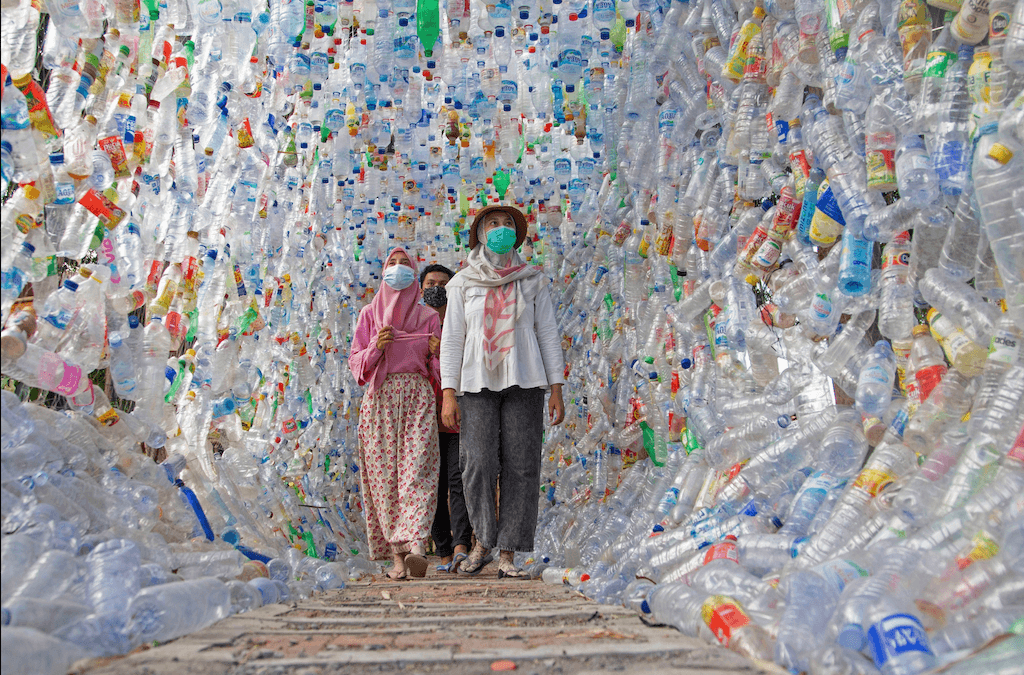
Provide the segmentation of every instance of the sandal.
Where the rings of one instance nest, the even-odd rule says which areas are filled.
[[[400,575],[396,576],[392,575],[392,571],[386,572],[385,575],[389,581],[405,581],[409,579],[407,572],[403,571]]]
[[[423,555],[416,553],[411,553],[405,557],[405,563],[408,573],[411,577],[422,578],[426,576],[426,572],[428,565],[427,559]]]
[[[457,572],[461,563],[468,558],[468,554],[459,552],[455,554],[452,560],[446,564],[440,564],[436,566],[436,571],[453,574]]]
[[[490,551],[479,546],[468,556],[466,561],[461,564],[458,570],[459,574],[474,576],[478,575],[486,565],[493,561],[493,556]]]
[[[503,560],[499,560],[498,579],[527,580],[533,579],[528,572],[518,568],[511,561]]]

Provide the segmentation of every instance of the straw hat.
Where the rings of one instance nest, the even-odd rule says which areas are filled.
[[[519,248],[526,239],[528,226],[526,216],[517,208],[512,206],[498,205],[492,205],[484,208],[477,213],[470,228],[469,239],[469,246],[470,250],[475,248],[479,240],[477,235],[478,227],[486,216],[490,213],[497,211],[502,211],[510,215],[514,222],[517,234],[515,248]]]

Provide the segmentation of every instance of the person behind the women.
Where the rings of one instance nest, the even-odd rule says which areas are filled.
[[[522,213],[511,206],[491,206],[480,211],[470,227],[468,265],[446,285],[448,299],[445,327],[441,342],[442,420],[447,427],[461,424],[460,449],[467,506],[478,542],[458,572],[476,575],[491,559],[491,549],[500,548],[499,578],[529,578],[513,564],[514,551],[532,551],[538,511],[538,491],[543,435],[545,390],[549,390],[548,411],[552,424],[559,424],[564,416],[562,396],[564,362],[548,282],[539,269],[525,265],[516,250],[526,238],[527,222]],[[499,482],[500,502],[496,505],[496,486]]]
[[[382,284],[372,302],[360,312],[349,361],[353,373],[366,390],[361,403],[359,425],[361,490],[371,558],[380,559],[393,555],[394,567],[388,575],[394,579],[425,575],[427,564],[423,547],[436,506],[439,459],[435,392],[429,380],[437,379],[440,324],[437,312],[420,304],[415,263],[403,248],[395,248],[385,261]]]
[[[472,539],[472,532],[465,500],[459,456],[459,431],[457,427],[451,428],[445,427],[439,418],[440,467],[438,489],[438,502],[431,533],[441,564],[437,566],[438,571],[454,573],[467,556]],[[443,327],[447,303],[446,286],[454,273],[444,265],[432,264],[423,269],[420,275],[420,288],[425,304],[437,311]],[[442,399],[440,381],[435,379],[435,388],[438,405],[438,417],[440,417]]]

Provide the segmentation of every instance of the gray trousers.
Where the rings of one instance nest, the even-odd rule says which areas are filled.
[[[460,400],[461,422],[460,453],[465,497],[473,529],[479,542],[487,548],[526,552],[534,550],[534,538],[538,514],[538,495],[544,419],[544,390],[540,388],[524,389],[514,386],[499,392],[484,390],[478,393],[465,393]],[[496,507],[496,487],[500,480],[500,504]]]

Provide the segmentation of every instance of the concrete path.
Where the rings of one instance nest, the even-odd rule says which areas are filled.
[[[546,585],[539,581],[498,581],[493,563],[478,578],[435,573],[432,558],[427,579],[392,583],[384,575],[294,604],[269,606],[226,619],[197,634],[117,659],[96,660],[79,666],[80,675],[339,675],[370,673],[452,673],[466,675],[513,669],[523,673],[581,675],[612,672],[689,675],[778,675],[783,672],[771,663],[753,663],[721,647],[686,637],[671,628],[645,626],[632,611],[590,602],[569,588]]]

